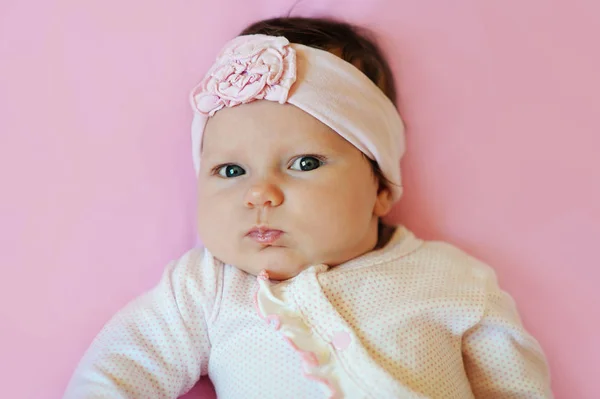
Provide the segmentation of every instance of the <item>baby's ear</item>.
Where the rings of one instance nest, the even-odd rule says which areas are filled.
[[[389,188],[385,185],[381,185],[377,194],[377,197],[373,212],[376,217],[382,217],[389,213],[392,208],[393,203],[392,198],[392,194]]]

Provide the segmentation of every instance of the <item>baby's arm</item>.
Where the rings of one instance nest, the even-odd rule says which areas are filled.
[[[216,284],[215,268],[204,263],[202,250],[193,250],[167,267],[159,284],[152,290],[133,301],[115,315],[96,338],[76,369],[63,399],[97,399],[154,398],[177,398],[192,388],[206,370],[210,348],[205,319],[210,317]]]
[[[475,397],[488,399],[501,398],[552,398],[549,373],[545,357],[537,341],[523,329],[513,299],[499,288],[494,272],[487,267],[482,271],[486,275],[487,287],[486,309],[480,322],[463,337],[463,355],[465,367]]]

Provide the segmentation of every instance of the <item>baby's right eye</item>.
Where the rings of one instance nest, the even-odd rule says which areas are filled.
[[[246,172],[243,168],[237,165],[233,164],[227,164],[229,165],[225,165],[218,168],[217,173],[222,177],[227,178],[231,178],[240,176],[245,174]]]

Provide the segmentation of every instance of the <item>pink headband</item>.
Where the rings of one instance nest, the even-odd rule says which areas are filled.
[[[225,46],[201,83],[192,90],[190,99],[194,113],[192,128],[192,146],[194,165],[197,175],[200,167],[200,150],[203,132],[209,117],[224,107],[231,107],[261,99],[292,104],[311,115],[335,131],[365,154],[369,158],[377,162],[384,176],[395,185],[390,187],[395,201],[402,195],[400,161],[405,149],[403,123],[394,105],[370,79],[354,66],[329,52],[298,44],[290,44],[286,38],[263,35],[238,36]]]

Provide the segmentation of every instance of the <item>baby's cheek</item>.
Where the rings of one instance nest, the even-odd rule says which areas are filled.
[[[197,218],[198,233],[203,243],[207,244],[215,240],[215,238],[222,234],[223,223],[218,223],[219,218],[218,213],[210,203],[200,203],[198,207]]]

